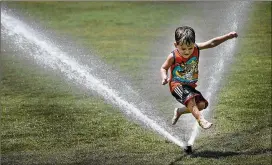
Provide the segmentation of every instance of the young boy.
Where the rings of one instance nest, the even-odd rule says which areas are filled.
[[[162,85],[169,83],[170,91],[177,101],[186,106],[187,107],[181,108],[175,108],[174,112],[174,116],[172,120],[172,124],[175,125],[181,115],[187,113],[191,113],[195,117],[199,124],[203,129],[207,129],[211,127],[213,123],[211,123],[204,119],[204,118],[200,111],[206,108],[208,104],[207,100],[203,97],[201,93],[195,89],[197,85],[198,77],[199,50],[211,48],[216,46],[228,40],[238,36],[236,32],[231,32],[222,36],[216,37],[205,42],[195,44],[195,32],[191,27],[183,26],[179,27],[175,30],[175,41],[174,46],[177,48],[171,52],[168,56],[166,60],[161,67],[161,71]],[[170,78],[167,74],[170,67]]]

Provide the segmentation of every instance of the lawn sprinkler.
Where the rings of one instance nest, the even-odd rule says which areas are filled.
[[[192,154],[192,146],[188,145],[190,146],[186,146],[186,148],[184,148],[184,152],[189,155]]]

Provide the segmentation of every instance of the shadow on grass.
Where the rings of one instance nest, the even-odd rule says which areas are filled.
[[[239,152],[228,151],[224,152],[220,151],[210,151],[206,150],[198,152],[196,151],[189,155],[183,154],[179,157],[177,158],[172,162],[168,165],[173,165],[178,162],[181,161],[184,157],[197,158],[201,157],[202,158],[210,158],[217,159],[221,158],[234,156],[241,155],[254,155],[265,154],[270,153],[271,154],[272,149],[270,148],[271,149],[255,150],[256,151]]]

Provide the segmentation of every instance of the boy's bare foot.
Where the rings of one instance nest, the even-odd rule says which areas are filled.
[[[204,129],[209,129],[213,124],[209,122],[203,118],[199,120],[198,121],[198,122],[201,128],[202,127]]]

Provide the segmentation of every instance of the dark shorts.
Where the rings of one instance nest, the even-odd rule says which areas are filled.
[[[208,101],[202,96],[201,92],[198,91],[194,88],[190,86],[186,85],[181,85],[177,86],[173,91],[172,94],[176,99],[178,101],[182,104],[186,106],[187,106],[187,104],[190,99],[195,98],[195,102],[198,103],[202,101],[204,101],[206,104],[204,110],[208,105]]]

